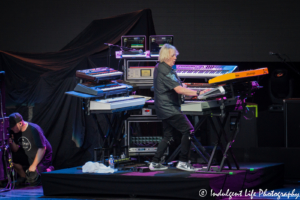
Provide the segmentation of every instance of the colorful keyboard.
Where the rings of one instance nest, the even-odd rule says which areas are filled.
[[[124,73],[111,68],[105,67],[100,67],[98,68],[87,69],[81,70],[77,70],[76,73],[76,77],[81,78],[86,80],[95,81],[97,82],[101,80],[108,80],[108,79],[112,80],[121,79],[123,74]]]
[[[246,78],[254,77],[268,74],[268,68],[259,68],[261,69],[250,70],[242,71],[238,72],[230,73],[220,76],[214,78],[209,80],[209,84],[216,84],[225,83],[232,80],[236,80]]]
[[[176,70],[178,77],[183,78],[212,78],[223,75],[229,73],[230,73],[237,69],[237,66],[233,65],[176,65]]]
[[[126,95],[127,91],[132,91],[132,86],[120,83],[116,83],[112,82],[108,84],[100,85],[95,84],[95,82],[87,82],[83,83],[78,83],[74,89],[74,91],[82,93],[94,95],[99,96],[105,95],[103,94],[108,93],[117,93],[115,94],[121,93],[119,94],[125,93]]]

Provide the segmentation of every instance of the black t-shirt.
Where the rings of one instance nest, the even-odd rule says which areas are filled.
[[[154,73],[154,94],[156,113],[159,119],[164,119],[168,118],[177,114],[181,114],[181,95],[176,93],[177,92],[173,89],[176,88],[174,87],[181,86],[181,82],[177,75],[175,70],[170,67],[169,65],[164,62],[158,64],[155,68]]]
[[[42,129],[37,125],[33,123],[28,122],[28,126],[26,130],[23,132],[21,132],[14,134],[14,142],[18,145],[23,149],[28,158],[28,161],[30,165],[32,164],[35,158],[38,148],[42,148],[46,147],[46,151],[44,156],[41,162],[46,158],[52,157],[48,155],[53,153],[52,152],[52,148],[49,142],[44,135]]]

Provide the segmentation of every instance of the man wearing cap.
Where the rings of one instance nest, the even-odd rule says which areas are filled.
[[[40,175],[41,172],[46,172],[51,164],[52,154],[52,148],[50,144],[44,135],[42,129],[36,124],[24,121],[22,116],[18,113],[12,113],[9,117],[9,125],[11,138],[9,140],[9,144],[11,149],[13,153],[13,166],[16,171],[20,177],[18,182],[26,182],[26,174],[24,170],[28,169],[29,172],[33,172],[37,171]]]

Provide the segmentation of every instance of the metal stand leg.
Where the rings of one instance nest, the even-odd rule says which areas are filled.
[[[114,157],[116,154],[116,149],[114,149],[113,148],[115,147],[117,142],[121,140],[120,139],[122,131],[122,126],[124,122],[128,117],[129,115],[122,111],[123,112],[113,113],[111,120],[110,117],[109,118],[108,114],[104,114],[104,116],[108,125],[108,129],[103,141],[100,145],[100,148],[95,148],[94,151],[94,160],[96,160],[97,156],[97,152],[98,150],[102,150],[105,148],[107,149],[110,154],[110,151],[113,149],[113,153]],[[98,123],[98,127],[103,136],[104,135],[99,125]],[[104,156],[104,153],[102,153],[102,156]]]
[[[119,122],[117,123],[115,131],[116,135],[113,136],[111,143],[109,147],[110,148],[114,147],[112,146],[114,145],[118,142],[120,141],[122,130],[122,126],[125,121],[130,115],[126,113],[122,112],[119,114],[121,115],[121,119],[117,121]]]
[[[191,136],[191,147],[194,148],[198,155],[202,158],[207,162],[208,162],[208,159],[206,158],[210,158],[210,156],[206,151],[205,149],[201,144],[195,137],[196,136]],[[175,158],[179,153],[181,149],[181,144],[180,144],[173,153],[168,159],[166,162],[168,163],[169,162],[173,161]]]
[[[200,157],[204,159],[207,163],[208,161],[207,157],[208,158],[210,158],[210,156],[206,151],[204,147],[202,145],[197,139],[193,133],[192,135],[190,135],[191,142],[191,146],[193,147]],[[181,149],[181,144],[180,144],[173,153],[166,161],[167,163],[173,161],[175,158],[179,153]],[[201,117],[199,121],[196,126],[195,131],[199,129],[206,119],[206,117]]]
[[[227,157],[227,153],[229,149],[229,152],[236,166],[237,170],[239,170],[240,169],[238,164],[232,151],[230,147],[231,147],[232,143],[233,143],[236,136],[239,130],[238,126],[241,114],[242,113],[238,112],[238,115],[235,127],[235,132],[232,137],[232,140],[228,141],[227,142],[226,148],[224,153],[223,158],[221,162],[219,171],[221,171],[222,170],[224,166],[224,162]],[[225,133],[224,128],[222,131],[224,131],[224,133]],[[225,136],[225,134],[223,135]]]
[[[166,161],[166,163],[168,163],[174,160],[175,158],[179,153],[181,149],[181,144],[180,144],[173,153]]]
[[[106,121],[108,125],[108,130],[103,142],[104,143],[100,146],[104,147],[106,142],[107,141],[108,141],[107,143],[109,144],[109,137],[112,131],[112,135],[116,134],[114,132],[114,130],[112,124],[112,123],[109,118],[107,114],[104,114]],[[115,116],[113,113],[112,120],[113,121]]]
[[[237,169],[238,171],[240,168],[230,147],[234,141],[239,130],[239,121],[241,116],[241,112],[237,110],[238,114],[237,120],[235,126],[234,133],[231,138],[231,140],[228,140],[225,129],[226,122],[228,117],[228,113],[222,116],[217,116],[217,122],[220,127],[220,133],[218,133],[216,129],[212,120],[213,119],[209,119],[210,123],[211,123],[213,128],[217,135],[218,139],[215,145],[210,158],[208,164],[207,168],[202,169],[202,172],[218,173],[222,173],[222,169],[223,171],[225,159],[226,160],[228,165],[229,169],[233,169],[232,168],[228,159],[225,158],[228,158],[228,150],[234,162]],[[220,164],[220,167],[215,171],[214,172],[211,168],[211,164],[214,156],[215,156],[216,150],[218,146],[220,146],[223,154],[222,160]],[[225,141],[226,141],[226,145],[225,150],[223,149],[221,141],[222,136],[222,134]],[[224,117],[223,121],[222,123],[220,118]]]
[[[100,127],[99,123],[97,123],[98,131],[99,129],[100,139],[100,145],[104,140],[104,134],[101,127]],[[92,114],[92,117],[96,120],[94,121],[98,122],[97,115],[98,114]]]
[[[211,125],[214,130],[214,131],[217,135],[217,139],[218,138],[216,142],[212,152],[208,163],[207,168],[204,168],[203,171],[210,171],[210,166],[211,168],[212,162],[214,157],[218,146],[220,146],[221,150],[223,154],[223,156],[225,151],[221,142],[222,132],[218,133],[218,132],[215,126],[214,127],[214,123],[212,119],[210,118],[208,118],[208,121]],[[227,163],[230,168],[231,168],[231,166],[228,160],[227,159]],[[226,124],[227,117],[226,115],[224,121]],[[221,124],[221,128],[223,126],[225,126]]]
[[[196,135],[192,135],[191,138],[192,141],[191,144],[195,149],[198,154],[199,155],[207,162],[209,161],[207,160],[211,157],[210,156],[206,151],[206,150],[200,142],[195,136]]]

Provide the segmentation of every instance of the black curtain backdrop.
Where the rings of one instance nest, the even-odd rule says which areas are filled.
[[[95,119],[91,116],[85,115],[81,107],[81,102],[78,98],[65,95],[65,91],[72,91],[76,84],[75,74],[77,70],[105,66],[107,66],[108,47],[103,44],[105,43],[120,44],[120,39],[122,35],[155,35],[155,31],[151,12],[148,8],[134,12],[104,19],[95,20],[75,38],[58,52],[42,53],[29,54],[31,53],[10,52],[0,51],[0,70],[5,71],[6,97],[7,115],[13,112],[20,112],[26,121],[32,115],[32,122],[41,126],[53,149],[53,165],[57,169],[82,165],[87,161],[92,160],[93,148],[99,146],[100,137],[97,125],[98,122],[105,131],[107,125],[103,117],[99,116]],[[111,57],[111,68],[118,68],[118,61],[113,58],[114,52]],[[33,108],[32,114],[29,108]]]

